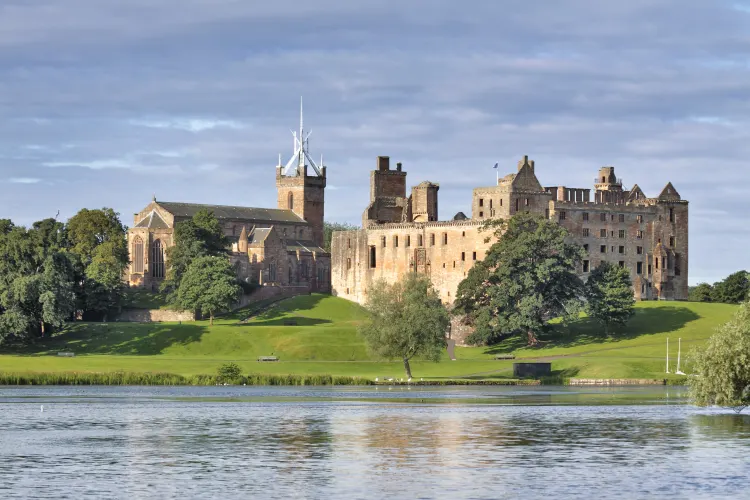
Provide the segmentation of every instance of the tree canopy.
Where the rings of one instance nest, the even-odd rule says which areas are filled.
[[[91,313],[107,318],[108,312],[118,309],[124,288],[123,277],[129,263],[126,229],[119,219],[119,214],[110,208],[92,210],[82,209],[67,222],[66,229],[71,253],[78,257],[81,269],[80,289],[78,295],[79,309]]]
[[[730,275],[722,281],[714,284],[712,296],[712,301],[725,303],[738,304],[750,299],[750,280],[747,272],[743,270]]]
[[[242,291],[237,282],[234,270],[226,257],[210,256],[203,256],[195,259],[189,266],[184,274],[177,292],[177,298],[179,306],[186,310],[198,311],[203,315],[209,315],[212,326],[215,313],[230,309],[238,300]]]
[[[222,256],[228,254],[229,240],[224,234],[220,223],[213,213],[205,209],[201,209],[189,220],[176,224],[174,232],[174,245],[167,249],[167,260],[168,266],[166,278],[162,284],[161,290],[168,293],[168,301],[174,305],[178,302],[177,293],[184,274],[195,259],[205,256]]]
[[[51,328],[60,328],[72,315],[75,308],[74,286],[76,281],[73,256],[66,251],[64,225],[53,219],[47,219],[34,223],[30,229],[13,225],[9,220],[0,221],[0,313],[0,342],[10,335],[26,340],[45,335]]]
[[[750,300],[750,273],[743,270],[733,273],[722,280],[713,284],[701,283],[689,289],[689,300],[695,302],[708,302],[738,304]]]
[[[734,408],[739,411],[750,405],[750,303],[744,303],[732,320],[718,329],[716,333],[709,339],[706,346],[694,354],[695,360],[696,377],[690,379],[691,391],[695,403],[701,406],[715,405]]]
[[[123,287],[122,278],[128,263],[126,231],[113,209],[105,208],[99,210],[82,210],[65,224],[51,218],[35,222],[30,228],[17,226],[7,219],[0,220],[0,341],[10,336],[25,340],[30,340],[60,328],[70,319],[93,312],[106,315],[107,311],[118,308]]]
[[[410,360],[416,356],[438,362],[446,343],[445,336],[450,320],[448,313],[428,278],[420,275],[408,274],[400,281],[392,284],[382,281],[376,283],[368,289],[368,298],[365,306],[370,314],[370,320],[359,329],[372,353],[386,359],[402,359],[407,378],[412,378]]]
[[[591,272],[584,288],[584,293],[586,300],[586,310],[589,316],[601,322],[605,327],[605,332],[609,334],[611,325],[624,325],[635,313],[635,301],[630,273],[626,268],[604,261]]]
[[[584,254],[581,246],[568,242],[568,233],[563,227],[541,216],[523,212],[507,220],[492,219],[486,222],[482,229],[492,231],[492,235],[486,241],[494,237],[497,241],[491,246],[483,260],[472,267],[467,276],[459,285],[456,296],[454,313],[464,315],[467,321],[475,327],[475,331],[467,340],[473,343],[491,343],[505,334],[520,332],[526,335],[530,345],[538,344],[537,333],[543,329],[547,321],[554,317],[575,318],[579,312],[582,284],[576,272]]]
[[[688,300],[692,302],[713,302],[713,289],[711,285],[707,283],[701,283],[696,286],[690,288],[689,292],[689,296]]]

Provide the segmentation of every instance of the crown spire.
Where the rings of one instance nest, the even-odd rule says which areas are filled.
[[[295,176],[304,175],[305,167],[309,164],[313,169],[316,175],[320,177],[323,175],[321,170],[317,164],[313,161],[309,153],[309,143],[310,131],[305,135],[304,129],[303,110],[303,100],[300,96],[300,125],[299,132],[292,131],[294,142],[294,152],[291,158],[282,169],[284,176]],[[281,160],[278,164],[281,165]]]

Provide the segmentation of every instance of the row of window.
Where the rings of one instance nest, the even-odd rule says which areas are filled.
[[[369,268],[377,268],[377,255],[376,248],[373,244],[369,249]],[[352,266],[352,259],[347,257],[346,269],[350,270]],[[465,263],[467,256],[466,252],[461,252],[461,261]],[[472,261],[477,261],[477,252],[473,250],[472,255]],[[453,265],[455,269],[456,263],[454,260]],[[445,263],[443,263],[443,268],[446,268]]]
[[[673,249],[676,245],[676,238],[673,236],[669,236],[669,247]],[[591,236],[589,228],[582,228],[582,237],[587,238]],[[618,239],[626,239],[626,230],[618,230]],[[600,229],[599,236],[601,238],[607,238],[608,234],[606,229]],[[639,230],[636,234],[636,239],[640,240],[644,240],[644,232]],[[615,232],[610,230],[609,235],[611,238],[615,238]],[[658,241],[661,243],[661,240]]]
[[[266,273],[267,281],[273,282],[277,282],[277,265],[273,262],[269,262],[267,271],[261,271]],[[308,264],[306,261],[299,262],[300,272],[299,277],[301,282],[310,280]],[[325,284],[325,278],[327,275],[327,269],[323,267],[317,267],[317,280],[319,286]],[[289,265],[288,270],[288,283],[294,283],[293,267]]]
[[[626,223],[626,214],[610,214],[603,212],[599,214],[599,218],[600,222],[613,222]],[[558,212],[559,216],[559,220],[567,220],[567,211],[562,210]],[[590,213],[585,211],[582,215],[582,220],[586,222],[590,221]],[[644,219],[643,215],[636,215],[636,223],[643,223]]]
[[[681,276],[681,269],[679,263],[679,256],[675,256],[674,262],[667,261],[667,268],[673,265],[675,276]],[[591,271],[590,260],[583,260],[583,272],[588,273]],[[637,262],[635,271],[637,275],[642,275],[644,262]],[[657,256],[654,261],[654,268],[658,271],[660,268],[660,260]],[[647,275],[652,275],[652,267],[649,263],[647,267]],[[620,260],[617,264],[621,267],[625,267],[625,262]],[[661,262],[663,267],[664,262]]]
[[[515,210],[516,212],[520,211],[521,207],[521,199],[516,197],[515,202]],[[523,204],[526,208],[530,206],[530,198],[524,198]],[[489,198],[489,209],[491,210],[491,214],[494,214],[493,207],[493,200]],[[478,201],[478,206],[481,208],[485,206],[484,199],[480,198]],[[480,218],[484,217],[484,212],[480,210],[479,215]],[[500,207],[503,207],[503,199],[500,199],[499,202]]]
[[[600,222],[613,222],[626,223],[626,214],[608,214],[603,212],[599,214]],[[669,208],[668,213],[668,219],[670,223],[676,223],[676,218],[674,208]],[[564,209],[559,212],[559,220],[567,220],[567,213]],[[582,220],[587,223],[590,219],[590,214],[587,212],[582,212]],[[640,224],[644,222],[644,215],[636,215],[636,222]],[[663,220],[662,214],[658,216],[660,222]]]
[[[392,238],[392,248],[398,248],[400,244],[400,240],[398,235],[394,235]],[[436,235],[432,232],[429,236],[429,246],[436,246]],[[417,246],[420,247],[424,246],[424,239],[422,234],[417,234]],[[406,235],[404,241],[404,247],[411,247],[412,240],[411,239],[411,235]],[[448,245],[448,234],[443,232],[441,239],[442,245]],[[381,236],[381,248],[387,248],[387,236]],[[349,242],[349,248],[351,248],[350,241]],[[462,235],[465,236],[465,231]]]
[[[151,246],[151,275],[155,278],[165,278],[165,257],[164,246],[160,240],[155,240]],[[135,237],[133,241],[133,273],[144,273],[145,268],[144,255],[143,249],[144,245],[143,240],[139,237]],[[268,279],[274,283],[277,278],[277,269],[275,263],[270,263],[268,271]],[[301,261],[301,276],[307,277],[308,273],[307,262]],[[318,281],[323,283],[326,270],[322,268],[318,268]],[[289,267],[289,281],[292,282],[292,269]]]

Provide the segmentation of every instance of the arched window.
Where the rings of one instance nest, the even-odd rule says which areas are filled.
[[[157,278],[164,278],[165,274],[164,255],[164,249],[161,240],[155,240],[152,245],[152,259],[151,261],[152,277]]]
[[[293,210],[294,208],[294,197],[292,192],[289,192],[288,195],[288,209]]]
[[[144,254],[143,241],[140,237],[136,236],[133,241],[132,257],[133,261],[133,273],[144,273]]]

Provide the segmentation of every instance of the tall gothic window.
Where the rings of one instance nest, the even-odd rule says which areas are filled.
[[[164,255],[164,249],[161,240],[155,240],[152,245],[152,256],[151,263],[152,273],[152,277],[157,278],[164,278],[165,274]]]
[[[133,258],[133,273],[144,273],[144,257],[143,240],[139,237],[137,235],[133,241],[133,248],[132,252]]]
[[[292,192],[289,192],[288,195],[288,209],[293,210],[294,208],[294,197]]]

